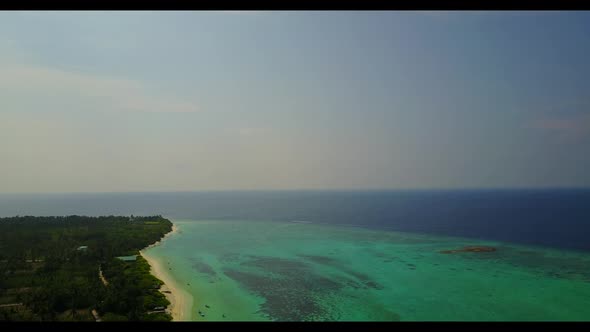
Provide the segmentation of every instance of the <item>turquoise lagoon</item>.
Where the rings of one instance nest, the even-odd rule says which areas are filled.
[[[180,231],[147,251],[153,258],[159,260],[176,283],[193,296],[192,320],[197,321],[326,321],[558,321],[565,320],[590,321],[590,253],[584,253],[461,238],[372,230],[362,228],[293,222],[193,220],[174,220]],[[492,246],[498,249],[493,252],[442,254],[441,250],[457,249],[474,245]]]

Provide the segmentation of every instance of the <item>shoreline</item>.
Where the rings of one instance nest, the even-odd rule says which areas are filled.
[[[161,239],[140,250],[140,252],[147,250],[158,245],[168,237],[179,232],[179,229],[177,225],[173,223],[172,226],[172,230],[164,235]]]
[[[150,266],[150,273],[160,280],[164,282],[164,283],[159,290],[168,300],[171,304],[167,307],[167,311],[172,317],[172,321],[191,321],[191,312],[193,300],[192,296],[178,285],[165,268],[163,262],[153,256],[149,255],[145,251],[158,245],[167,238],[172,235],[178,233],[179,229],[174,223],[171,231],[164,235],[162,239],[139,251],[140,255],[147,261]]]

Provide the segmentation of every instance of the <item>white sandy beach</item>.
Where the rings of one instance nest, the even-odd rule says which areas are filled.
[[[140,251],[141,256],[149,263],[151,268],[150,272],[159,279],[163,281],[164,285],[160,288],[160,292],[162,292],[171,303],[168,309],[172,317],[173,321],[191,321],[191,310],[193,302],[192,295],[191,295],[180,287],[170,275],[165,268],[163,262],[148,254],[144,251],[161,243],[159,241]],[[162,240],[178,232],[178,227],[175,225],[172,226],[172,231],[166,234]]]

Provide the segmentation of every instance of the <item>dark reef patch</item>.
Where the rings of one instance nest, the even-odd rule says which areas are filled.
[[[319,264],[333,265],[338,263],[337,259],[331,257],[316,255],[298,255],[298,256],[306,259]]]
[[[264,271],[266,271],[286,277],[290,276],[293,273],[309,273],[310,267],[305,263],[294,260],[273,257],[259,256],[247,256],[251,259],[240,264],[243,266],[258,268]]]
[[[237,281],[250,291],[266,300],[259,310],[273,320],[288,321],[333,320],[329,311],[318,303],[317,299],[322,297],[322,295],[334,293],[341,289],[346,285],[316,274],[307,264],[297,261],[279,258],[255,256],[249,256],[251,259],[241,264],[250,268],[255,267],[259,271],[247,272],[235,269],[224,269],[223,273],[232,279]]]
[[[240,254],[236,253],[228,253],[221,256],[220,259],[223,262],[236,262],[240,260]]]
[[[438,251],[441,253],[446,254],[463,253],[467,252],[472,253],[484,253],[495,252],[497,249],[493,247],[485,246],[468,246],[460,249],[446,250]]]
[[[372,281],[367,281],[369,282],[365,282],[365,286],[375,289],[380,290],[384,288],[382,285],[376,282]]]
[[[198,261],[192,264],[193,268],[200,273],[213,277],[217,275],[216,271],[209,265],[201,261]]]
[[[347,266],[342,262],[338,260],[331,257],[315,255],[297,255],[314,263],[329,266],[342,272],[353,277],[357,280],[361,282],[365,287],[363,288],[370,288],[379,290],[384,288],[383,286],[371,279],[369,275],[355,271]],[[353,281],[352,285],[353,284],[357,285]]]

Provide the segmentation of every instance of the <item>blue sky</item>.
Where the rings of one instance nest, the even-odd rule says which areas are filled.
[[[450,188],[590,186],[590,15],[588,12],[154,12],[0,12],[0,192],[55,192],[283,189]]]

